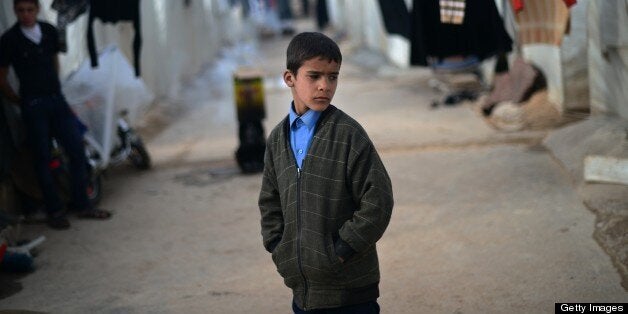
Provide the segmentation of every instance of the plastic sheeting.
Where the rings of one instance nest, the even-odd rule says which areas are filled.
[[[98,149],[103,159],[103,164],[107,164],[113,148],[117,143],[116,123],[119,113],[125,110],[131,120],[138,115],[140,108],[152,101],[153,97],[141,79],[136,77],[134,70],[116,46],[110,46],[99,55],[99,68],[92,68],[87,58],[79,68],[62,82],[62,88],[67,100],[81,120],[88,128],[92,137],[96,140]]]

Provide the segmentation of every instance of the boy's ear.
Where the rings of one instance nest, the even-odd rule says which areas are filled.
[[[291,72],[292,71],[286,70],[283,75],[284,82],[285,82],[288,87],[294,87],[294,82],[295,78],[294,74]]]

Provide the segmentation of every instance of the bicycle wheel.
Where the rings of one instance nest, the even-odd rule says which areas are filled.
[[[131,151],[128,158],[133,165],[138,169],[143,170],[148,170],[151,166],[151,162],[149,154],[144,145],[144,144],[140,138],[136,138],[130,143]]]

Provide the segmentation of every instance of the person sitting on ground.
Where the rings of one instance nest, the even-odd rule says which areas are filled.
[[[0,91],[10,101],[19,105],[28,135],[29,141],[35,157],[35,167],[40,187],[42,191],[48,217],[48,225],[55,229],[67,229],[70,225],[65,213],[64,206],[56,191],[49,165],[51,157],[50,139],[53,135],[59,142],[69,157],[72,188],[72,205],[79,218],[94,219],[109,219],[111,212],[94,208],[87,198],[87,165],[83,142],[75,116],[62,94],[59,76],[59,63],[58,56],[59,48],[58,34],[53,25],[36,20],[41,7],[38,0],[14,0],[14,12],[17,18],[15,25],[5,32],[0,39]],[[17,95],[8,82],[8,73],[10,65],[14,69],[20,84],[19,93]]]
[[[261,190],[258,202],[261,214],[261,230],[264,246],[271,256],[286,285],[293,290],[293,312],[298,313],[379,313],[378,297],[380,277],[376,245],[389,223],[393,206],[392,185],[385,168],[373,144],[360,124],[345,113],[331,104],[337,86],[342,56],[336,43],[322,33],[306,32],[294,36],[287,49],[287,68],[283,76],[285,83],[290,87],[293,98],[288,115],[272,131],[267,141]]]

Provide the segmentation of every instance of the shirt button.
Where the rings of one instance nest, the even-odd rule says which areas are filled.
[[[298,151],[298,154],[302,154],[303,152],[302,148],[301,150],[300,148]]]

